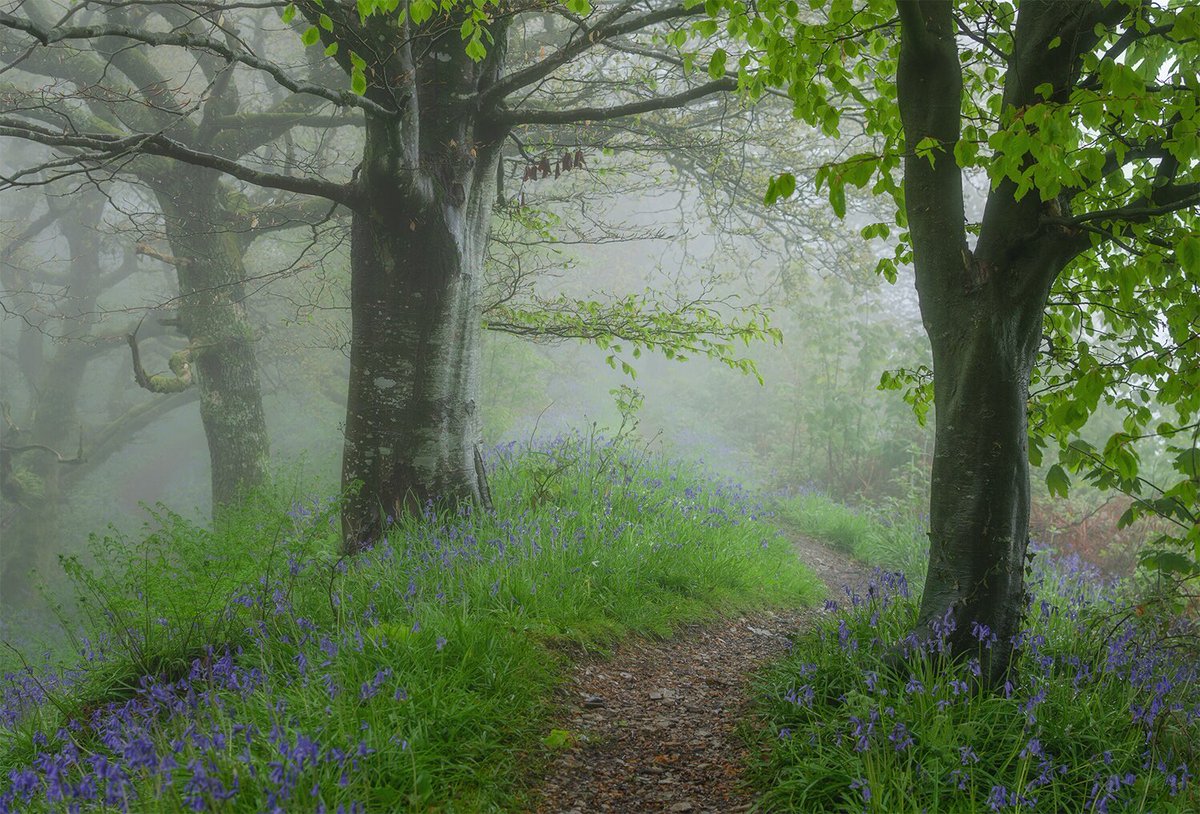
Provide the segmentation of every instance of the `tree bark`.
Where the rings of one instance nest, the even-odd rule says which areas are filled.
[[[956,292],[922,290],[922,313],[933,349],[936,426],[930,502],[930,556],[919,616],[921,632],[927,636],[944,636],[952,655],[980,655],[986,684],[1000,686],[1008,674],[1012,652],[1011,638],[1019,631],[1027,601],[1024,584],[1029,519],[1028,390],[1040,338],[1047,292],[1033,293],[1019,299],[1010,296],[1003,283],[991,283],[963,296]]]
[[[974,252],[967,246],[961,172],[953,155],[961,128],[962,76],[952,2],[948,0],[898,0],[902,45],[897,70],[897,93],[905,137],[905,204],[911,232],[916,280],[924,325],[931,341],[934,365],[935,445],[930,504],[930,557],[918,631],[924,637],[944,636],[953,656],[980,655],[983,682],[994,689],[1003,685],[1011,668],[1013,636],[1019,632],[1027,601],[1024,584],[1029,522],[1028,391],[1051,285],[1086,243],[1041,221],[1045,205],[1035,193],[1018,198],[1014,182],[1006,177],[989,195]],[[1118,4],[1029,0],[1020,9],[1005,85],[1004,106],[1013,110],[1035,102],[1040,84],[1069,89],[1077,79],[1081,57],[1097,43],[1094,25],[1128,13]],[[935,142],[931,156],[916,155],[916,144]],[[1057,51],[1047,44],[1059,37],[1071,46]]]
[[[465,142],[448,137],[440,140],[446,155],[414,184],[398,189],[385,183],[390,171],[370,172],[394,161],[394,127],[378,123],[368,126],[364,178],[366,201],[353,217],[351,267],[351,358],[343,464],[343,486],[363,485],[349,496],[342,512],[344,552],[359,552],[378,541],[386,517],[419,510],[430,500],[468,501],[488,509],[491,503],[483,462],[480,387],[483,252],[489,231],[498,155],[497,140],[459,148]]]
[[[201,168],[179,166],[154,185],[165,219],[165,231],[176,265],[180,291],[179,320],[192,351],[193,376],[200,395],[200,411],[210,453],[213,512],[266,481],[269,445],[252,329],[248,320],[245,303],[243,252],[237,232],[230,226],[219,173]]]
[[[490,229],[500,147],[508,129],[479,107],[479,92],[496,81],[504,61],[507,23],[502,21],[490,29],[494,40],[484,60],[470,58],[454,28],[433,36],[418,49],[411,37],[374,65],[366,97],[397,110],[384,116],[365,110],[365,142],[354,195],[351,249],[351,357],[342,477],[346,500],[342,510],[343,552],[356,554],[380,540],[387,516],[420,511],[428,501],[468,502],[488,510],[491,504],[482,454],[480,388],[483,257]],[[363,24],[378,37],[390,40],[396,33],[389,23],[375,16]]]

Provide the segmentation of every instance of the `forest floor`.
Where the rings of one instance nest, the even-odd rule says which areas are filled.
[[[759,666],[787,654],[794,633],[807,627],[824,612],[817,607],[727,617],[708,624],[684,626],[667,640],[631,639],[606,656],[587,657],[578,662],[561,692],[562,711],[558,725],[574,742],[556,754],[541,782],[534,809],[539,814],[641,813],[729,814],[750,810],[756,796],[741,778],[749,755],[738,729],[751,713],[751,676]],[[871,568],[812,539],[791,534],[798,557],[826,582],[834,599],[843,595],[842,586],[864,584]]]

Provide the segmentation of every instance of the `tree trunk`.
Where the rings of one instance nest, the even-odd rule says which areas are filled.
[[[243,253],[237,233],[228,226],[219,174],[205,169],[180,167],[155,187],[165,218],[166,235],[176,262],[181,297],[179,309],[180,324],[192,350],[193,377],[200,394],[200,411],[209,449],[213,508],[235,501],[244,490],[260,486],[266,478],[269,446],[253,333],[247,317],[245,303]]]
[[[498,154],[493,143],[446,150],[446,158],[400,190],[383,179],[395,177],[394,128],[369,123],[363,173],[367,204],[354,214],[351,262],[351,358],[343,466],[343,487],[361,484],[342,509],[344,552],[359,552],[378,541],[386,516],[419,510],[430,500],[468,501],[489,509],[490,499],[481,450],[480,377],[481,296],[483,253],[489,230]],[[461,136],[439,140],[442,145],[468,144]]]
[[[80,464],[61,464],[59,456],[72,461],[78,453],[81,430],[78,409],[83,379],[93,355],[89,348],[76,341],[57,342],[51,355],[46,352],[51,343],[47,329],[53,323],[60,335],[75,340],[88,335],[96,319],[96,302],[100,294],[101,256],[100,224],[105,205],[105,198],[91,191],[78,196],[56,220],[69,252],[68,287],[72,297],[51,316],[34,307],[31,312],[41,315],[40,322],[27,326],[21,334],[22,366],[30,390],[28,398],[28,436],[9,440],[11,446],[42,445],[14,456],[14,464],[34,479],[33,488],[21,495],[5,519],[3,560],[0,564],[0,599],[7,608],[31,607],[36,594],[31,572],[36,571],[44,578],[53,572],[57,556],[70,552],[63,548],[60,521],[64,499],[64,471]]]
[[[0,594],[6,607],[28,607],[36,594],[29,573],[36,570],[44,577],[52,572],[57,556],[66,552],[60,544],[58,519],[61,512],[63,497],[61,483],[64,467],[52,453],[41,448],[20,454],[20,463],[37,481],[37,488],[25,496],[13,510],[11,526],[4,531],[4,537],[14,545],[5,545]],[[71,459],[76,453],[79,428],[77,406],[82,378],[87,366],[87,356],[78,346],[66,343],[45,366],[40,385],[36,409],[28,439],[22,439],[21,444],[42,444]]]
[[[953,655],[980,655],[987,686],[1000,687],[1008,673],[1012,652],[1011,638],[1019,631],[1027,600],[1024,585],[1029,517],[1028,388],[1040,341],[1047,291],[1016,291],[1009,281],[1029,278],[1018,269],[981,282],[977,289],[965,292],[921,288],[922,314],[933,348],[936,425],[930,504],[930,558],[920,610],[920,630],[927,637],[944,636]],[[973,275],[986,266],[967,259]]]

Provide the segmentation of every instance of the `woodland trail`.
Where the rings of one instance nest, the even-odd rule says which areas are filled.
[[[748,754],[737,728],[750,712],[749,682],[751,673],[763,662],[785,655],[795,632],[808,626],[823,612],[817,607],[745,615],[682,628],[669,640],[632,639],[607,657],[586,658],[577,664],[563,690],[563,711],[556,726],[579,737],[577,743],[555,755],[541,783],[534,809],[537,814],[635,814],[664,812],[668,814],[732,814],[751,810],[755,797],[741,779]],[[864,584],[871,568],[810,539],[792,535],[797,555],[830,586],[833,598],[842,595],[842,586]]]

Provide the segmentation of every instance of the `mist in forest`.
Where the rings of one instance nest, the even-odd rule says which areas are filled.
[[[582,811],[1199,811],[1200,675],[1200,151],[1200,12],[1190,0],[814,0],[808,3],[672,0],[0,0],[0,811]]]
[[[556,224],[537,236],[536,271],[519,285],[543,298],[565,296],[604,302],[651,292],[645,306],[703,301],[717,313],[736,316],[745,303],[761,303],[783,341],[757,341],[734,348],[735,358],[754,361],[758,375],[691,352],[685,362],[617,340],[605,350],[588,341],[487,332],[483,350],[484,425],[486,443],[532,445],[561,433],[622,434],[669,456],[701,461],[712,471],[770,490],[821,489],[846,499],[912,488],[929,440],[898,395],[876,390],[882,371],[926,361],[910,280],[890,285],[874,276],[874,260],[854,231],[817,212],[820,250],[795,252],[748,231],[731,239],[722,234],[731,215],[705,206],[703,180],[684,175],[652,155],[633,172],[599,153],[572,176],[527,183],[508,192]],[[6,570],[34,564],[50,578],[57,555],[82,554],[92,532],[138,529],[159,504],[187,517],[204,518],[211,509],[209,454],[194,390],[155,393],[139,385],[128,337],[137,336],[138,362],[147,376],[175,377],[171,358],[188,344],[170,324],[178,292],[152,203],[136,187],[117,180],[104,188],[68,181],[3,194],[3,318],[0,381],[7,447],[31,447],[9,455],[2,536]],[[275,476],[295,490],[336,491],[347,373],[344,343],[348,331],[345,223],[333,223],[316,243],[303,229],[279,230],[256,240],[246,259],[245,306],[263,376],[263,399]],[[512,230],[513,245],[496,245],[491,269],[497,288],[506,282],[504,264],[526,233]],[[655,186],[633,176],[596,190],[586,173],[607,171],[620,175],[654,174]],[[769,216],[760,201],[732,201],[746,220]],[[812,244],[799,217],[787,227]],[[18,553],[38,547],[33,561]],[[639,407],[621,410],[631,396]]]
[[[206,151],[247,168],[232,176],[160,157],[103,157],[36,130],[4,142],[0,199],[0,401],[3,405],[3,509],[0,515],[4,602],[37,603],[36,580],[62,588],[59,556],[86,556],[89,534],[134,530],[166,512],[202,522],[230,483],[268,479],[295,497],[337,494],[344,450],[351,349],[351,215],[332,189],[358,178],[369,99],[346,108],[332,104],[347,82],[269,9],[218,21],[256,53],[294,62],[311,93],[286,122],[271,112],[290,104],[287,90],[259,71],[222,72],[187,50],[146,49],[140,68],[115,59],[109,101],[91,99],[91,67],[104,55],[85,43],[70,46],[72,71],[62,74],[35,60],[13,66],[10,111],[37,120],[40,94],[62,119],[121,128],[167,122],[196,163]],[[851,192],[843,219],[811,182],[821,165],[860,147],[861,137],[820,135],[790,119],[786,104],[770,96],[753,106],[727,94],[613,124],[538,112],[499,146],[482,268],[477,411],[484,444],[531,448],[564,432],[616,436],[772,493],[814,489],[851,504],[889,499],[921,511],[931,450],[927,346],[908,264],[894,260],[897,214],[884,199]],[[537,91],[547,111],[615,100],[632,75],[652,86],[671,66],[616,52],[588,56],[595,83],[563,77]],[[552,17],[532,17],[511,35],[514,64],[524,64],[565,34]],[[144,115],[137,71],[151,71],[167,107]],[[766,206],[763,192],[782,169],[801,179],[793,195]],[[981,214],[987,180],[973,177],[967,212]],[[11,29],[0,42],[4,58],[16,60],[19,38]],[[419,232],[417,221],[397,212],[393,233]],[[254,171],[274,179],[256,186]]]

